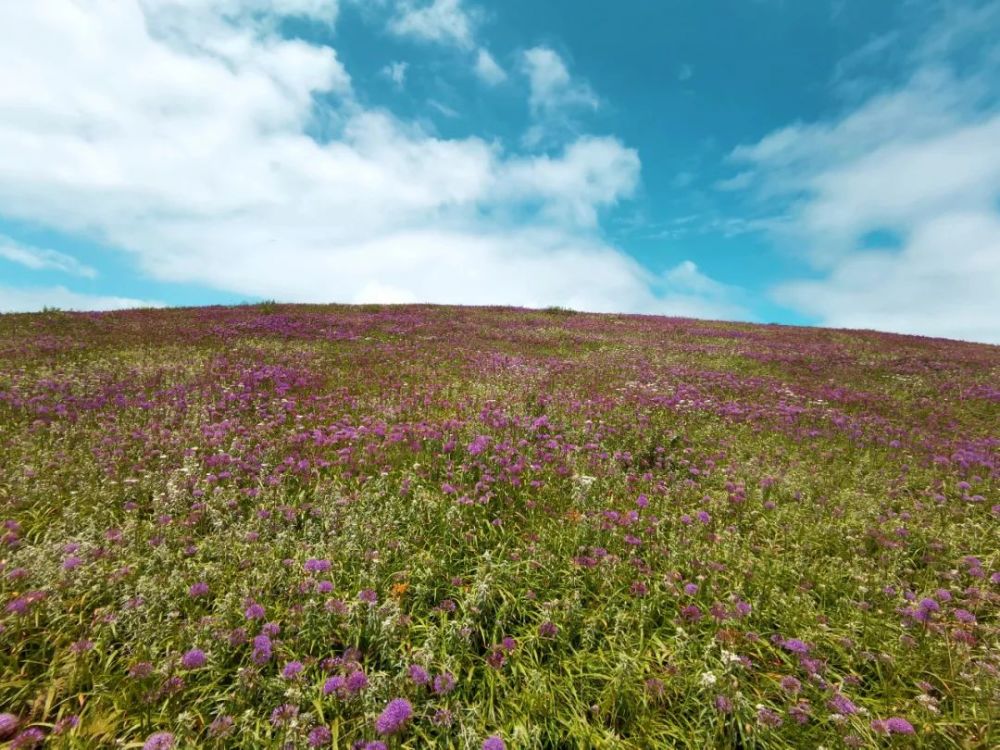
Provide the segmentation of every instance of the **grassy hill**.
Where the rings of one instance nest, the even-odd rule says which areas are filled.
[[[501,308],[266,306],[0,316],[0,713],[0,737],[21,748],[44,736],[47,747],[338,747],[571,748],[986,748],[1000,745],[1000,347],[885,334]]]

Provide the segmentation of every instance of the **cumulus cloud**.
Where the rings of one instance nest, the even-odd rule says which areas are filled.
[[[400,3],[396,13],[390,21],[389,30],[397,36],[408,37],[422,41],[453,45],[463,49],[471,49],[474,44],[474,20],[468,9],[464,8],[461,0],[432,0],[432,2],[420,4],[410,1]]]
[[[96,270],[80,262],[72,256],[49,249],[39,248],[17,242],[10,238],[0,235],[0,258],[15,263],[32,270],[53,270],[83,277],[92,278],[97,276]]]
[[[639,182],[640,156],[613,137],[574,136],[544,157],[509,152],[499,143],[475,137],[444,139],[357,100],[351,79],[332,48],[281,37],[275,12],[305,14],[317,20],[335,18],[336,4],[317,0],[286,0],[279,4],[225,0],[53,0],[45,4],[0,4],[0,169],[0,205],[5,216],[81,235],[130,254],[140,271],[162,281],[191,282],[234,293],[299,301],[421,301],[569,306],[594,310],[673,311],[677,303],[658,278],[599,238],[599,212],[632,194]],[[537,80],[552,96],[572,85],[551,72]],[[319,141],[307,134],[320,106],[329,135]],[[44,304],[110,306],[108,298],[78,297]],[[716,300],[705,305],[703,314],[725,316],[730,309]],[[42,292],[16,300],[21,307]],[[458,2],[423,7],[459,8]]]
[[[774,237],[813,265],[818,277],[784,283],[774,289],[775,300],[812,315],[825,325],[868,328],[1000,342],[1000,317],[995,313],[1000,291],[1000,116],[993,82],[1000,73],[1000,45],[989,40],[967,47],[963,69],[951,65],[951,55],[959,41],[966,45],[975,26],[964,12],[941,18],[924,38],[915,42],[900,34],[864,48],[863,59],[889,50],[892,44],[909,44],[908,70],[899,83],[884,84],[874,92],[866,79],[867,96],[830,121],[789,124],[754,143],[737,147],[730,157],[741,172],[717,186],[729,190],[748,189],[765,211],[777,212],[767,224]],[[871,248],[867,238],[888,232],[900,239],[899,247]],[[845,86],[845,72],[857,64],[857,55],[838,71],[837,90]]]
[[[41,310],[47,307],[65,310],[115,310],[148,307],[163,307],[161,302],[123,297],[85,294],[72,291],[63,286],[14,288],[0,285],[0,312],[31,312]]]
[[[542,46],[538,46],[525,51],[522,58],[524,69],[528,77],[530,86],[530,105],[534,113],[541,115],[548,115],[568,107],[599,108],[599,99],[587,83],[573,79],[565,62],[559,54],[550,48]]]
[[[389,79],[398,88],[402,88],[405,84],[407,70],[409,66],[407,62],[403,61],[395,61],[383,67],[382,71],[382,75]]]
[[[507,74],[490,53],[484,47],[478,50],[474,71],[479,79],[490,85],[496,85],[503,82],[507,78]]]

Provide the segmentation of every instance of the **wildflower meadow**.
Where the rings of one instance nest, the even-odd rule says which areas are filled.
[[[996,748],[1000,741],[1000,347],[886,334],[508,308],[266,305],[0,316],[0,748],[470,748],[488,750],[544,748]]]

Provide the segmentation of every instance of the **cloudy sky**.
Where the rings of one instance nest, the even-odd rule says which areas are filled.
[[[868,328],[1000,343],[1000,2],[892,0],[620,0],[613,2],[562,0],[37,0],[0,3],[0,310],[104,309],[151,304],[208,304],[259,300],[508,304]]]

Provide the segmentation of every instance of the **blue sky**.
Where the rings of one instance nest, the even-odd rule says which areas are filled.
[[[0,7],[0,310],[229,303],[249,300],[510,304],[868,328],[1000,343],[1000,3],[965,1],[622,0],[618,2],[427,0],[48,0]]]

